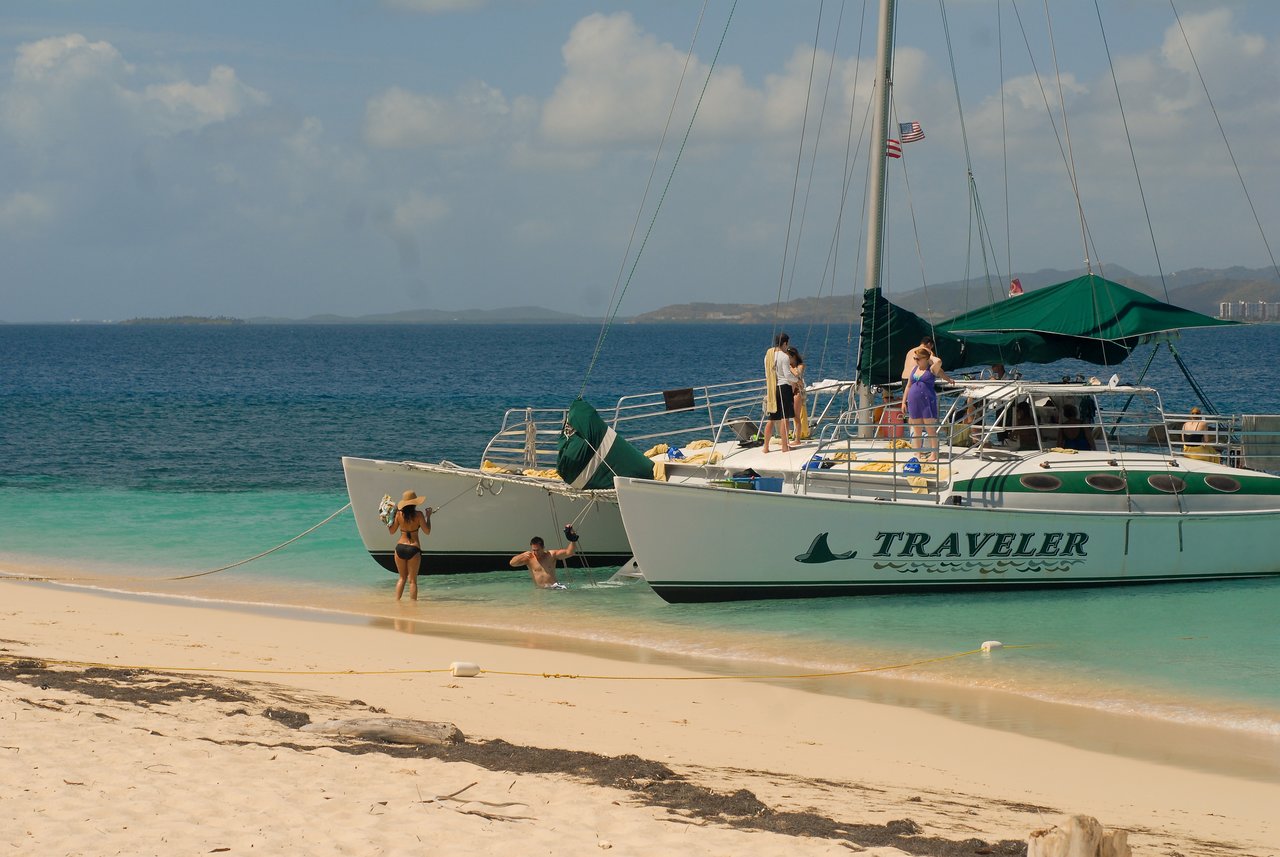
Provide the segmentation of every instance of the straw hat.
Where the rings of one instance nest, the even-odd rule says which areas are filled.
[[[407,506],[420,506],[426,503],[426,497],[416,496],[414,491],[410,490],[406,490],[402,496],[402,500],[397,503],[396,508],[401,510]]]

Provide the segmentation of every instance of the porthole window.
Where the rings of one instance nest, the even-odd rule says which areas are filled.
[[[1025,487],[1037,491],[1052,491],[1061,487],[1062,483],[1060,479],[1056,476],[1045,474],[1028,474],[1020,477],[1020,483]]]
[[[1152,487],[1160,491],[1167,493],[1180,493],[1185,491],[1186,485],[1185,481],[1181,478],[1176,476],[1165,474],[1156,474],[1148,477],[1147,482]]]
[[[1124,479],[1113,474],[1101,473],[1095,473],[1087,476],[1085,481],[1088,485],[1098,490],[1109,492],[1123,491],[1126,487],[1126,483]]]
[[[1242,487],[1240,482],[1236,479],[1230,476],[1214,474],[1205,477],[1205,482],[1207,486],[1217,491],[1228,493],[1233,493],[1239,491]]]

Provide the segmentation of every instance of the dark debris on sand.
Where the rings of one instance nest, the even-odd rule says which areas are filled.
[[[971,855],[1024,856],[1026,843],[1009,839],[992,843],[977,839],[955,840],[923,835],[917,823],[906,818],[882,824],[847,824],[816,813],[773,810],[745,788],[726,794],[695,784],[663,764],[632,755],[606,756],[589,752],[521,746],[498,739],[442,746],[406,746],[359,741],[336,742],[326,746],[351,755],[375,753],[402,758],[431,758],[472,763],[489,770],[517,773],[564,774],[588,783],[628,791],[641,803],[666,809],[688,823],[715,823],[735,828],[843,841],[862,848],[888,846],[922,857],[967,857]],[[148,706],[187,700],[263,704],[260,699],[242,689],[203,678],[139,670],[103,668],[52,668],[37,659],[0,659],[0,678],[44,689],[58,689],[96,698]],[[290,729],[311,722],[308,714],[286,708],[266,706],[259,713]],[[307,752],[315,746],[282,741],[272,745]],[[230,714],[250,713],[245,708]],[[253,741],[217,742],[247,744]]]

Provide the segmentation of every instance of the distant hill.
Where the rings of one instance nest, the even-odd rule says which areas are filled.
[[[1280,282],[1271,268],[1188,269],[1168,275],[1163,286],[1159,277],[1139,275],[1118,266],[1107,266],[1105,277],[1163,300],[1166,284],[1170,303],[1216,317],[1220,301],[1280,301]],[[746,323],[806,323],[813,322],[847,324],[857,320],[862,299],[849,294],[819,298],[800,298],[780,304],[694,303],[671,305],[633,317],[634,323],[709,322]],[[975,279],[942,283],[891,295],[893,302],[930,320],[942,320],[984,305],[1007,294],[1007,283]],[[1027,292],[1082,276],[1085,271],[1043,270],[1016,274]]]
[[[488,310],[442,310],[426,309],[408,310],[392,313],[372,314],[352,317],[327,314],[298,319],[274,317],[259,317],[248,319],[251,324],[437,324],[458,323],[462,324],[545,323],[598,323],[601,319],[547,309],[541,307],[525,306]]]

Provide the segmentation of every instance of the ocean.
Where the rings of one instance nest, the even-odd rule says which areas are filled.
[[[809,689],[926,708],[969,721],[1111,750],[1107,718],[1212,730],[1249,746],[1238,773],[1280,778],[1280,580],[1090,590],[947,594],[667,606],[641,583],[609,585],[610,568],[571,572],[568,593],[535,591],[523,572],[424,577],[418,604],[393,602],[394,578],[368,558],[348,512],[270,555],[219,573],[172,581],[244,560],[290,540],[345,505],[341,455],[475,464],[507,407],[567,405],[582,389],[600,329],[591,325],[245,326],[0,325],[0,573],[55,577],[63,585],[221,605],[230,610],[290,610],[320,621],[351,622],[544,647],[551,672],[557,651],[578,649],[735,675],[803,675],[915,664],[877,675],[803,680]],[[773,330],[766,325],[613,325],[586,384],[586,398],[603,406],[623,394],[737,380],[757,375]],[[1223,412],[1280,413],[1280,392],[1240,369],[1273,366],[1280,355],[1280,326],[1251,326],[1183,334],[1176,347]],[[809,378],[852,377],[854,340],[847,329],[796,325],[789,332],[806,357]],[[1174,362],[1163,352],[1148,375],[1174,411],[1196,403]],[[1027,369],[1029,376],[1109,375],[1113,369],[1066,363]],[[975,649],[988,639],[1012,646],[993,655],[930,660]],[[1146,364],[1145,345],[1117,371],[1128,381]],[[527,534],[512,534],[512,554],[520,551]],[[1163,758],[1155,745],[1137,754]]]

